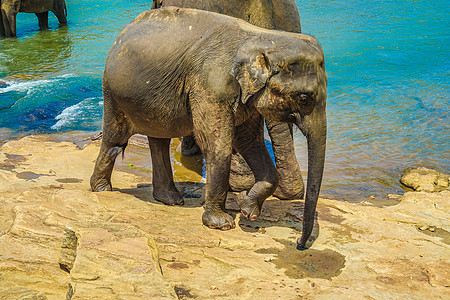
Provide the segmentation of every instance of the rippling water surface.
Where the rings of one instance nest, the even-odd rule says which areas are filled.
[[[328,135],[327,158],[322,194],[352,199],[373,195],[381,199],[388,194],[402,191],[398,180],[404,168],[412,166],[425,166],[449,172],[449,75],[450,59],[449,50],[449,6],[446,0],[427,1],[413,0],[375,1],[345,1],[297,1],[304,33],[316,36],[324,48],[329,83],[328,92]],[[7,139],[30,133],[101,129],[102,105],[101,78],[106,55],[122,27],[151,5],[149,0],[106,1],[66,0],[68,11],[68,25],[60,28],[51,12],[49,18],[50,30],[39,31],[37,19],[33,14],[19,13],[16,39],[0,39],[0,79],[7,82],[0,89],[0,139]],[[295,134],[298,158],[302,165],[302,170],[306,172],[306,155],[304,138],[298,130]]]

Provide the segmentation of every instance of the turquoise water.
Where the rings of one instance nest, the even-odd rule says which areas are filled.
[[[329,81],[328,114],[329,129],[328,134],[327,159],[322,194],[351,199],[373,195],[377,198],[383,198],[389,193],[402,192],[398,180],[403,170],[408,167],[425,166],[449,172],[449,71],[450,67],[449,42],[449,6],[447,1],[414,1],[410,0],[380,1],[309,1],[297,1],[304,33],[316,36],[324,48]],[[150,1],[66,0],[68,11],[68,25],[60,28],[54,15],[49,16],[50,30],[39,31],[37,19],[33,14],[18,14],[17,39],[0,39],[0,80],[6,81],[6,85],[0,88],[0,141],[32,133],[101,130],[102,104],[101,79],[105,57],[121,28],[141,12],[151,7]],[[296,130],[295,137],[298,158],[302,166],[302,170],[306,172],[306,155],[304,137]]]

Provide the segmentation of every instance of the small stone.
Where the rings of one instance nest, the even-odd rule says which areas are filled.
[[[266,262],[270,262],[274,260],[274,258],[272,257],[268,257],[264,258],[265,263]]]
[[[424,225],[418,228],[423,231],[428,229],[429,227],[426,225]]]
[[[434,232],[435,230],[435,228],[434,227],[430,227],[429,230],[429,231]]]

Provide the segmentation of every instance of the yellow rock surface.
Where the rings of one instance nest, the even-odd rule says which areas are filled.
[[[294,244],[300,233],[303,202],[267,199],[260,219],[254,222],[243,219],[235,208],[234,195],[230,193],[227,206],[235,217],[237,228],[229,231],[210,230],[202,225],[201,216],[203,211],[201,198],[188,198],[200,193],[202,183],[178,183],[178,187],[188,197],[184,207],[169,207],[152,200],[151,172],[128,172],[124,162],[118,163],[112,179],[114,190],[110,192],[92,193],[89,187],[89,180],[99,148],[99,142],[90,142],[81,149],[69,142],[51,142],[48,136],[30,136],[5,143],[0,149],[0,299],[206,299],[448,299],[450,284],[450,226],[449,222],[450,192],[446,190],[437,193],[407,192],[398,205],[383,208],[324,199],[319,200],[317,225],[313,233],[315,240],[310,249],[298,252]],[[132,158],[140,151],[129,148],[125,155]]]

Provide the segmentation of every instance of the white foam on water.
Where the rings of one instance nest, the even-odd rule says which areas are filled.
[[[103,105],[103,101],[96,102],[97,99],[102,99],[102,97],[91,97],[85,99],[78,103],[72,106],[66,108],[57,116],[54,118],[58,121],[50,128],[54,130],[58,130],[65,126],[81,119],[86,119],[82,117],[83,114],[88,113],[93,110],[97,110],[99,106],[102,107]]]
[[[38,80],[26,81],[5,81],[6,85],[5,87],[0,87],[0,94],[11,92],[27,92],[28,95],[37,88],[40,88],[59,81],[62,79],[75,77],[75,74],[69,73],[55,78]]]
[[[46,80],[26,81],[22,82],[10,81],[6,81],[6,87],[0,88],[0,94],[16,91],[17,92],[28,92],[28,93],[32,90],[39,87],[47,85],[53,81],[55,81],[56,80],[52,80],[44,79]]]

